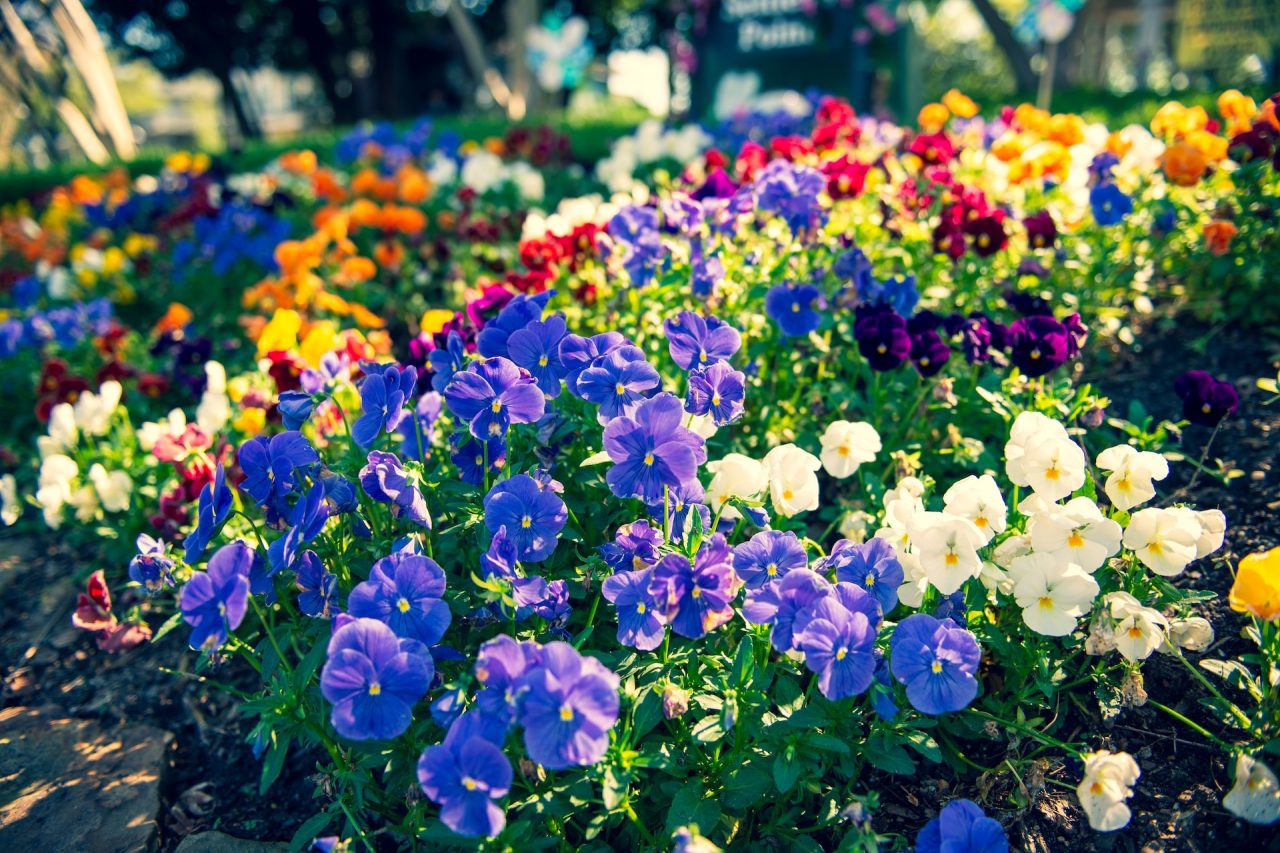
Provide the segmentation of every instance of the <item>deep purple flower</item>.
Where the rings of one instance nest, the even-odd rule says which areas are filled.
[[[714,316],[703,317],[691,311],[684,311],[664,322],[671,358],[684,370],[704,368],[721,361],[728,361],[741,347],[741,336],[736,328]]]
[[[299,431],[287,431],[268,438],[260,436],[249,439],[239,447],[238,460],[245,478],[240,487],[260,505],[268,505],[293,490],[297,483],[296,472],[298,468],[306,468],[319,462],[319,457],[310,443]]]
[[[220,462],[216,469],[214,482],[205,484],[200,493],[198,503],[197,526],[187,537],[184,543],[184,561],[189,565],[195,565],[203,555],[209,543],[219,532],[233,509],[233,495],[226,483],[224,466]]]
[[[948,803],[941,811],[938,816],[927,823],[917,836],[915,853],[1008,853],[1009,847],[1005,832],[999,822],[987,816],[978,805],[966,799],[959,799]]]
[[[822,563],[826,570],[835,569],[836,580],[855,584],[875,596],[883,614],[889,614],[898,602],[898,589],[904,580],[904,570],[892,545],[885,539],[874,537],[860,544],[843,539],[836,543],[830,554]]]
[[[382,365],[361,363],[366,375],[360,388],[363,415],[351,426],[352,437],[356,444],[363,448],[369,448],[383,431],[394,432],[405,415],[405,404],[412,397],[417,381],[417,368],[410,366],[403,368],[396,364]]]
[[[712,200],[723,200],[732,197],[738,189],[738,185],[730,178],[723,168],[717,167],[708,174],[703,184],[691,192],[690,196],[697,201]]]
[[[587,338],[568,333],[560,343],[559,350],[560,359],[565,371],[565,380],[567,389],[576,396],[582,396],[577,386],[577,381],[583,371],[592,366],[595,361],[619,347],[634,345],[626,338],[618,332],[607,332]]]
[[[288,520],[290,526],[285,535],[272,542],[268,548],[268,555],[272,574],[282,569],[291,568],[300,548],[320,533],[329,519],[329,510],[325,502],[325,486],[318,481],[295,506],[290,513]]]
[[[277,402],[277,410],[280,414],[286,429],[297,430],[309,419],[317,403],[317,397],[311,393],[298,390],[288,390],[279,394]]]
[[[935,330],[927,330],[911,336],[911,344],[910,357],[915,367],[922,377],[932,377],[942,370],[950,356],[950,349]]]
[[[819,689],[828,700],[836,701],[863,693],[871,686],[876,665],[874,651],[876,631],[865,612],[848,610],[834,594],[810,604],[803,627],[793,636],[796,647],[804,653],[806,667],[818,675]]]
[[[452,449],[450,458],[459,469],[462,480],[476,486],[484,484],[486,474],[496,474],[506,465],[506,443],[500,438],[494,438],[487,441],[478,440],[468,433],[456,433],[449,438]]]
[[[556,314],[543,321],[537,319],[524,328],[511,333],[508,342],[509,356],[512,362],[531,374],[546,397],[556,398],[561,390],[561,381],[565,372],[559,353],[560,344],[568,332],[564,316]]]
[[[320,684],[323,697],[332,704],[331,721],[337,733],[351,740],[387,740],[397,737],[408,728],[412,720],[412,708],[426,693],[434,672],[434,664],[426,648],[417,641],[398,637],[387,625],[377,619],[355,618],[340,627],[333,633],[327,650],[328,658],[321,675]]]
[[[627,571],[639,571],[654,566],[660,556],[658,549],[662,543],[663,531],[651,524],[646,520],[642,519],[631,523],[621,525],[617,530],[613,541],[600,546],[598,550],[606,563],[614,572]]]
[[[766,295],[765,308],[767,315],[777,324],[784,335],[790,337],[804,337],[818,328],[822,319],[822,310],[826,307],[820,289],[812,284],[797,285],[779,284],[771,288]]]
[[[990,351],[994,345],[992,325],[988,318],[977,311],[966,317],[955,315],[948,321],[948,331],[952,334],[959,334],[961,339],[961,347],[968,364],[986,363],[991,357]]]
[[[509,338],[515,332],[540,319],[554,291],[549,290],[536,295],[518,294],[504,306],[496,317],[485,324],[477,338],[477,351],[488,360],[496,357],[509,358]]]
[[[636,497],[651,506],[662,502],[665,488],[673,488],[696,479],[698,467],[706,461],[705,440],[682,425],[684,413],[680,400],[667,392],[639,403],[632,417],[620,417],[609,423],[603,434],[603,445],[614,464],[605,477],[613,493],[620,498]]]
[[[506,823],[504,810],[495,802],[508,794],[513,778],[513,768],[501,748],[481,737],[474,736],[449,745],[431,746],[422,753],[417,768],[419,782],[428,799],[440,806],[440,820],[454,832],[467,837],[492,837],[501,832]]]
[[[795,533],[767,530],[755,534],[750,540],[735,547],[733,562],[734,570],[743,581],[748,590],[757,589],[769,582],[784,576],[793,569],[807,568],[807,555],[804,547]]]
[[[192,627],[190,644],[193,649],[204,650],[217,649],[227,642],[229,634],[239,626],[246,612],[249,592],[249,573],[255,561],[255,552],[246,542],[238,540],[221,547],[209,561],[207,571],[194,574],[181,589],[179,604],[184,620]]]
[[[1009,327],[1010,358],[1014,365],[1027,376],[1032,378],[1042,376],[1063,365],[1068,360],[1071,343],[1071,337],[1066,327],[1050,316],[1034,315],[1018,319]]]
[[[518,681],[538,659],[537,643],[529,642],[520,643],[507,635],[500,635],[481,645],[477,653],[474,671],[476,679],[484,686],[476,695],[476,708],[485,716],[502,721],[505,727],[516,710]]]
[[[1045,249],[1052,248],[1056,242],[1058,234],[1057,227],[1052,215],[1049,210],[1041,210],[1024,218],[1023,223],[1027,236],[1029,247],[1033,249]]]
[[[592,365],[579,374],[576,385],[578,395],[599,407],[598,417],[601,423],[607,423],[616,417],[633,414],[637,404],[660,387],[661,379],[656,369],[646,361],[643,351],[633,346],[622,346],[595,360]]]
[[[732,551],[721,534],[715,534],[699,550],[692,564],[681,554],[668,554],[661,559],[653,570],[649,592],[662,612],[662,616],[676,634],[693,639],[699,638],[729,621],[733,616],[733,602],[743,583],[733,570]]]
[[[974,636],[950,619],[939,620],[927,614],[913,614],[898,624],[891,639],[890,654],[891,671],[897,680],[905,685],[908,699],[915,708],[925,714],[935,715],[963,709],[976,697],[978,685],[975,675],[981,659],[981,650]]]
[[[474,437],[483,440],[505,436],[510,424],[533,423],[543,416],[545,409],[545,398],[534,379],[505,357],[493,357],[482,363],[473,363],[467,370],[456,373],[444,393],[449,408],[459,420],[467,422]]]
[[[381,451],[371,451],[368,455],[368,464],[360,471],[360,483],[365,492],[376,501],[391,504],[392,516],[402,518],[429,529],[432,523],[426,503],[416,484],[410,481],[408,473],[394,454]]]
[[[1183,402],[1182,416],[1190,422],[1208,426],[1215,426],[1225,417],[1236,412],[1239,406],[1239,396],[1234,386],[1229,382],[1216,379],[1206,371],[1192,370],[1181,374],[1174,382],[1175,393]]]
[[[745,376],[741,371],[735,370],[726,362],[717,362],[704,369],[693,370],[689,375],[685,407],[691,414],[704,415],[709,413],[717,426],[727,425],[741,417],[744,412]]]
[[[526,562],[539,562],[548,558],[556,548],[560,531],[564,528],[567,518],[567,510],[563,500],[552,490],[542,490],[529,474],[517,474],[495,485],[484,499],[485,524],[492,534],[505,526],[508,536],[515,545],[520,560]]]
[[[1061,321],[1068,334],[1068,358],[1074,358],[1078,356],[1087,341],[1089,332],[1088,327],[1084,324],[1080,314],[1076,312],[1069,315]]]
[[[519,721],[524,729],[524,740],[528,757],[551,771],[595,764],[604,756],[609,744],[609,732],[617,722],[619,710],[619,677],[593,658],[583,656],[567,642],[551,642],[540,648],[539,659],[519,678]]]
[[[299,555],[295,565],[299,609],[305,615],[316,618],[329,619],[337,606],[337,577],[326,570],[321,560],[313,551],[307,550]]]
[[[855,325],[855,334],[860,352],[873,370],[884,372],[901,366],[911,354],[912,342],[906,327],[906,319],[890,309],[880,308],[861,314]]]
[[[665,628],[657,602],[650,592],[653,570],[647,569],[641,571],[619,571],[604,580],[601,591],[604,597],[616,606],[618,623],[617,639],[619,643],[644,651],[653,650],[660,645],[665,634]]]
[[[388,625],[398,637],[415,640],[429,647],[440,641],[451,622],[449,606],[442,599],[446,584],[444,571],[430,557],[408,554],[394,554],[377,561],[373,566],[368,580],[356,585],[348,598],[348,611],[353,617],[376,619]]]
[[[751,624],[766,624],[771,626],[771,641],[775,649],[781,652],[790,651],[794,646],[793,626],[798,615],[812,604],[830,593],[831,584],[815,572],[804,568],[795,568],[778,580],[771,581],[756,589],[748,591],[742,610],[744,618]]]

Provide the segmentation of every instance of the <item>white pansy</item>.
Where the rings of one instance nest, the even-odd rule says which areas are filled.
[[[913,518],[925,511],[923,502],[920,497],[924,491],[924,484],[914,477],[904,477],[895,488],[886,492],[883,498],[884,508],[884,526],[877,530],[875,536],[889,541],[900,555],[906,552],[910,545],[909,529]]]
[[[1114,506],[1125,511],[1144,504],[1156,496],[1154,481],[1165,479],[1169,473],[1168,463],[1160,454],[1147,451],[1139,451],[1128,445],[1116,445],[1101,452],[1095,461],[1100,469],[1111,472],[1104,485],[1104,490]]]
[[[74,406],[74,420],[80,430],[89,435],[102,436],[108,431],[112,415],[120,403],[122,388],[116,380],[109,380],[100,384],[99,393],[84,392],[79,396]]]
[[[1175,647],[1195,652],[1202,652],[1214,643],[1215,635],[1212,625],[1207,619],[1197,616],[1170,620],[1167,635],[1167,642],[1161,647],[1161,651],[1174,651]]]
[[[1183,508],[1147,508],[1139,511],[1132,516],[1123,538],[1124,546],[1133,551],[1142,563],[1156,573],[1166,577],[1179,575],[1190,562],[1196,558],[1198,540],[1201,534],[1200,523],[1194,511]]]
[[[37,437],[37,443],[41,458],[71,450],[75,445],[79,436],[73,406],[68,403],[59,403],[52,408],[50,412],[47,435]]]
[[[1130,608],[1114,627],[1114,640],[1116,649],[1129,661],[1145,660],[1165,643],[1168,623],[1164,616],[1157,611],[1146,607]]]
[[[526,162],[521,162],[512,163],[508,170],[508,178],[516,187],[522,199],[528,202],[540,202],[545,194],[545,182],[542,174]]]
[[[1005,446],[1006,474],[1013,483],[1024,486],[1029,485],[1021,463],[1028,443],[1042,440],[1047,436],[1069,441],[1069,436],[1062,424],[1038,412],[1022,412],[1015,420],[1010,429],[1010,436]]]
[[[482,194],[498,186],[504,179],[506,171],[503,162],[499,156],[485,149],[480,149],[468,156],[462,166],[460,177],[461,183],[478,194]]]
[[[712,479],[706,490],[706,498],[712,511],[720,511],[722,505],[730,498],[755,499],[769,488],[769,470],[763,463],[739,453],[730,453],[722,459],[708,464],[707,468],[712,474]],[[740,517],[740,513],[731,506],[724,509],[723,516],[731,520]]]
[[[452,158],[437,151],[432,157],[427,173],[429,179],[433,185],[440,186],[452,184],[456,181],[458,174],[457,162]]]
[[[1081,495],[1061,506],[1055,504],[1031,518],[1028,529],[1032,549],[1038,552],[1050,553],[1061,562],[1071,562],[1092,573],[1102,566],[1106,559],[1119,553],[1123,532],[1118,523],[1105,517],[1095,503],[1087,497]]]
[[[1224,797],[1223,804],[1228,811],[1247,822],[1260,825],[1270,825],[1280,820],[1280,785],[1274,772],[1263,762],[1241,753],[1236,760],[1236,779],[1232,790]]]
[[[862,543],[866,539],[868,531],[875,519],[870,514],[860,510],[855,510],[844,513],[838,527],[838,531],[842,537],[855,543]]]
[[[980,477],[968,476],[952,485],[944,495],[945,513],[970,520],[983,535],[983,544],[989,543],[995,536],[1005,530],[1007,522],[1007,507],[995,479],[988,474]]]
[[[1079,800],[1092,828],[1098,831],[1108,832],[1120,829],[1128,824],[1132,814],[1125,801],[1134,794],[1132,787],[1142,773],[1132,756],[1125,752],[1115,753],[1103,750],[1087,754],[1083,758],[1085,766],[1084,776],[1077,790]]]
[[[1065,636],[1075,630],[1078,619],[1089,612],[1099,591],[1099,586],[1092,576],[1075,564],[1060,562],[1051,555],[1034,553],[1014,559],[1009,572],[1014,581],[1014,595],[1019,607],[1023,608],[1023,619],[1027,626],[1038,633],[1048,636]]]
[[[1049,501],[1056,501],[1069,495],[1084,484],[1085,462],[1083,451],[1069,437],[1061,424],[1039,413],[1024,412],[1015,419],[1005,450],[1006,458],[1006,472],[1012,482],[1021,486],[1029,486],[1038,495]]]
[[[861,464],[872,462],[882,448],[881,437],[869,423],[838,420],[828,426],[820,440],[822,446],[821,461],[827,473],[839,480],[851,476]]]
[[[787,444],[775,448],[768,453],[763,461],[769,472],[769,484],[772,502],[775,512],[785,518],[801,512],[816,509],[819,505],[819,485],[816,473],[822,465],[817,457],[793,444]]]
[[[72,459],[62,454],[52,454],[43,460],[40,470],[36,500],[41,507],[45,522],[51,529],[56,529],[61,525],[63,508],[71,500],[73,483],[78,474],[78,467]]]
[[[107,512],[121,512],[128,509],[133,485],[132,480],[126,472],[120,470],[109,472],[100,464],[96,463],[88,471],[88,477],[97,493],[101,505]]]
[[[205,363],[206,387],[196,413],[196,423],[204,430],[211,435],[218,433],[231,418],[231,402],[226,392],[227,382],[225,369],[221,363],[212,360]]]
[[[983,561],[979,578],[983,585],[991,594],[1000,593],[1007,595],[1012,595],[1014,588],[1014,583],[1008,572],[992,561]]]
[[[692,415],[686,428],[698,435],[704,439],[709,439],[715,435],[718,429],[711,414],[708,413],[703,415]]]
[[[23,507],[17,491],[16,479],[13,474],[6,474],[0,477],[0,519],[6,527],[16,523],[23,513]]]
[[[1226,521],[1224,513],[1216,508],[1197,512],[1196,516],[1201,526],[1201,532],[1196,543],[1196,560],[1212,554],[1222,546],[1225,537]]]
[[[907,530],[912,549],[918,557],[928,581],[944,595],[951,595],[966,581],[979,575],[983,566],[977,550],[985,544],[982,532],[968,519],[944,513],[925,512],[914,516]]]
[[[67,503],[74,508],[76,520],[84,524],[88,524],[97,518],[101,505],[95,489],[90,485],[86,484],[72,492]]]

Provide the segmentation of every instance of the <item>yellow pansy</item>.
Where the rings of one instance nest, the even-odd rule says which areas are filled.
[[[110,276],[115,275],[123,271],[127,261],[125,252],[120,247],[112,246],[106,249],[103,254],[102,267],[102,274]]]
[[[1239,562],[1235,580],[1229,592],[1229,602],[1232,609],[1241,612],[1247,612],[1260,619],[1270,621],[1280,618],[1280,546],[1267,551],[1248,555]]]
[[[325,354],[340,346],[335,322],[329,321],[322,321],[313,324],[303,339],[300,348],[300,354],[305,361],[313,367],[319,367],[321,359]]]
[[[227,381],[227,393],[229,398],[232,402],[239,403],[252,387],[249,378],[245,376],[236,376]]]
[[[421,317],[421,331],[426,334],[433,335],[441,331],[448,322],[454,318],[455,312],[444,309],[430,309]]]
[[[953,114],[961,118],[970,118],[976,115],[978,111],[978,106],[971,98],[954,88],[945,93],[941,100],[944,106]]]
[[[245,434],[254,435],[260,434],[265,429],[266,413],[264,409],[253,407],[246,407],[233,421],[233,426],[239,431]]]
[[[291,351],[298,347],[298,336],[301,326],[301,317],[297,311],[289,309],[277,309],[268,324],[264,327],[258,342],[258,356],[261,357],[272,351]]]

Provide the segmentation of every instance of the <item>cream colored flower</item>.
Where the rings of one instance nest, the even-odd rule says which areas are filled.
[[[1111,472],[1104,485],[1106,494],[1116,508],[1127,511],[1143,504],[1155,497],[1156,491],[1154,481],[1166,479],[1169,472],[1168,462],[1159,454],[1147,451],[1139,451],[1128,445],[1116,445],[1101,452],[1096,461],[1099,468]]]
[[[881,438],[876,430],[869,423],[838,420],[828,426],[820,440],[822,446],[821,461],[827,473],[838,479],[849,477],[863,464],[873,461],[882,448]]]
[[[1250,823],[1261,825],[1270,825],[1280,820],[1280,785],[1274,772],[1263,762],[1241,753],[1236,760],[1236,779],[1232,790],[1224,797],[1223,804],[1231,813]]]
[[[995,479],[989,475],[969,476],[953,484],[944,495],[944,508],[946,513],[965,518],[972,522],[982,534],[984,546],[1005,530],[1007,523],[1007,507]]]
[[[1088,754],[1083,757],[1085,765],[1084,777],[1077,789],[1077,795],[1093,829],[1105,832],[1121,829],[1129,823],[1131,812],[1125,801],[1134,794],[1132,787],[1140,777],[1141,771],[1133,757],[1126,752],[1114,753],[1104,750]]]
[[[781,517],[789,517],[801,512],[817,509],[819,505],[819,485],[816,473],[822,464],[817,457],[793,444],[787,444],[775,448],[766,455],[764,462],[769,471],[769,483],[773,508]]]

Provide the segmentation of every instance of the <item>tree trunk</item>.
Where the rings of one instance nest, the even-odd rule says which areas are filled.
[[[1015,80],[1019,93],[1035,92],[1038,84],[1038,78],[1031,66],[1031,51],[1017,39],[1011,26],[989,0],[971,0],[972,4],[983,19],[997,46],[1005,56]]]
[[[61,34],[71,60],[88,88],[100,126],[105,129],[118,156],[131,160],[136,154],[136,147],[130,122],[101,36],[79,0],[60,0],[52,9],[52,17]]]
[[[404,51],[396,5],[386,0],[367,0],[370,41],[368,52],[373,64],[371,74],[375,90],[374,94],[375,108],[382,118],[391,119],[405,115],[403,62]]]
[[[446,13],[460,43],[467,63],[478,86],[483,85],[488,89],[496,104],[503,109],[508,109],[511,92],[502,76],[493,66],[488,57],[483,40],[469,13],[458,4],[457,0],[449,0]],[[465,106],[473,107],[474,103]]]
[[[242,139],[261,139],[261,131],[254,120],[234,84],[230,67],[215,68],[215,75],[221,85],[224,97],[232,112]]]
[[[509,118],[520,121],[528,111],[536,108],[540,89],[532,78],[526,43],[527,32],[536,24],[538,13],[538,0],[509,0],[504,8],[510,54],[507,66],[507,76],[513,94],[507,109]]]

